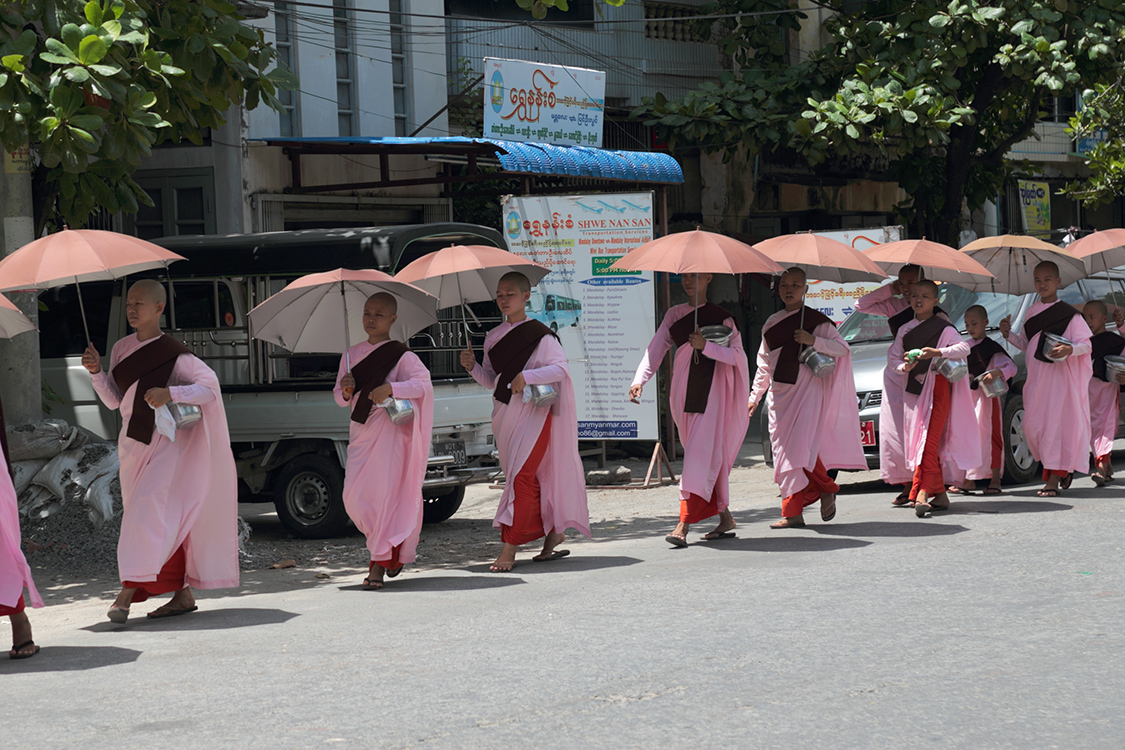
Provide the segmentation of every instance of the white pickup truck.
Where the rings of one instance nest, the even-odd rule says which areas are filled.
[[[332,390],[340,355],[297,355],[249,337],[246,312],[300,275],[337,268],[378,268],[392,273],[418,257],[451,244],[484,244],[505,247],[500,233],[478,225],[447,223],[416,226],[300,230],[249,235],[168,237],[153,240],[188,259],[172,264],[167,274],[145,274],[169,283],[170,293],[163,329],[181,340],[216,371],[221,382],[239,478],[240,501],[273,500],[282,523],[297,537],[318,538],[339,534],[348,521],[341,498],[349,430],[348,411],[335,405]],[[434,383],[435,410],[430,461],[424,486],[425,522],[434,523],[448,519],[461,504],[466,483],[496,473],[490,394],[458,368],[458,352],[466,346],[466,335],[453,311],[442,311],[443,320],[412,339],[410,345],[430,369]],[[43,377],[63,401],[53,405],[51,417],[60,417],[113,441],[119,433],[119,415],[101,405],[80,362],[84,338],[74,286],[43,292],[40,318]],[[114,342],[128,333],[122,299],[128,280],[83,285],[81,291],[95,345],[104,357]],[[475,311],[473,342],[479,349],[486,331],[499,322],[494,304],[484,302]]]

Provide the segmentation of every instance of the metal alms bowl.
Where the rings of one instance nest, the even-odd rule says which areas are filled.
[[[1008,393],[1009,387],[1000,370],[987,371],[995,373],[997,377],[990,383],[986,383],[982,380],[983,374],[976,379],[979,389],[984,396],[990,398],[996,398]]]
[[[558,400],[559,396],[558,390],[554,385],[548,384],[539,384],[535,385],[529,385],[531,392],[531,397],[530,402],[536,407],[548,407]]]
[[[812,347],[807,347],[799,354],[798,359],[800,363],[804,364],[810,368],[814,376],[819,377],[826,377],[830,375],[835,371],[837,364],[835,358],[816,350]]]
[[[1116,382],[1118,375],[1125,372],[1125,356],[1115,355],[1108,355],[1104,357],[1106,365],[1106,374],[1108,382]]]
[[[393,424],[398,425],[408,424],[413,420],[415,413],[411,400],[406,399],[391,399],[391,403],[384,407],[388,417]]]
[[[940,357],[933,362],[933,369],[944,377],[951,383],[957,382],[964,378],[968,373],[968,368],[966,360],[962,359],[952,359]]]
[[[1073,347],[1073,342],[1061,336],[1048,332],[1042,334],[1047,343],[1044,347],[1044,356],[1053,361],[1063,361],[1066,357],[1057,358],[1050,356],[1050,351],[1057,345],[1061,344]]]
[[[196,405],[168,402],[167,406],[168,410],[174,421],[176,430],[181,430],[188,429],[198,423],[202,418],[202,408]]]
[[[724,325],[712,325],[700,327],[700,334],[708,341],[715,343],[720,346],[729,347],[734,333],[733,329]]]

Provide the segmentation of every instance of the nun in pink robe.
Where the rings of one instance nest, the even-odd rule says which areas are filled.
[[[493,398],[492,422],[502,470],[507,479],[493,523],[494,528],[511,527],[514,519],[515,479],[535,447],[551,412],[548,447],[536,474],[541,489],[540,510],[545,534],[561,533],[572,527],[589,538],[590,534],[584,470],[578,452],[578,428],[576,403],[565,351],[556,336],[547,335],[540,340],[522,372],[527,385],[555,385],[560,396],[550,407],[537,407],[531,402],[524,403],[521,394],[514,394],[507,405]],[[506,321],[489,332],[484,343],[484,364],[476,363],[471,373],[472,378],[491,391],[497,387],[498,374],[490,369],[488,354],[494,345],[515,327],[527,323],[527,319],[513,324]]]
[[[1117,435],[1120,415],[1120,387],[1118,383],[1106,381],[1092,376],[1089,382],[1089,399],[1091,415],[1091,447],[1096,460],[1108,460],[1111,455],[1114,441]],[[1115,331],[1118,336],[1125,336],[1125,331],[1119,328]]]
[[[767,390],[772,392],[768,412],[770,437],[774,467],[774,478],[784,499],[793,496],[806,487],[819,459],[825,469],[867,470],[867,465],[860,438],[858,410],[849,346],[831,323],[822,323],[812,330],[814,349],[836,359],[836,369],[828,377],[816,377],[808,366],[799,366],[796,383],[773,382],[773,373],[782,352],[781,347],[770,350],[765,338],[766,332],[789,316],[802,314],[800,309],[790,312],[783,310],[769,317],[762,328],[763,339],[757,354],[757,370],[750,398],[751,403],[760,404]]]
[[[746,406],[749,398],[749,368],[740,333],[733,318],[728,318],[722,323],[734,331],[728,347],[708,341],[698,355],[717,361],[705,411],[701,413],[685,412],[689,369],[695,351],[689,342],[679,346],[674,355],[670,397],[671,412],[684,448],[684,461],[680,480],[681,522],[686,522],[683,511],[693,495],[707,503],[714,502],[719,513],[730,505],[729,474],[746,435],[749,419]],[[655,374],[668,350],[675,346],[670,328],[684,316],[692,314],[695,306],[685,303],[674,306],[668,310],[641,360],[632,384],[643,385]]]
[[[993,427],[1001,422],[1003,398],[988,398],[980,387],[970,390],[974,411],[979,429],[981,455],[979,465],[966,472],[966,478],[972,480],[991,480],[993,476],[993,469],[1003,464],[993,464]],[[1006,354],[997,353],[993,355],[985,371],[999,370],[1003,379],[1009,382],[1017,373],[1017,368],[1011,357]],[[970,338],[965,340],[970,346],[970,350],[981,342]]]
[[[22,550],[17,497],[0,440],[0,616],[12,616],[24,611],[25,600],[23,595],[26,588],[28,595],[27,600],[36,608],[45,606],[33,582],[29,567]],[[18,643],[14,646],[27,645]]]
[[[383,408],[373,407],[364,424],[349,419],[350,433],[343,493],[345,508],[358,529],[365,535],[371,561],[393,571],[415,560],[423,516],[422,489],[429,457],[433,416],[433,391],[429,372],[415,353],[406,351],[385,378],[395,399],[410,399],[415,417],[406,424],[394,425]],[[347,357],[342,358],[334,392],[336,404],[351,409],[357,394],[349,401],[344,399],[340,381],[348,370],[348,360],[354,366],[388,342],[374,344],[364,341],[349,348]]]
[[[950,384],[951,389],[949,412],[938,448],[944,483],[961,482],[968,471],[977,467],[981,459],[980,432],[972,402],[968,378]],[[939,380],[932,371],[926,377],[921,393],[916,395],[904,391],[904,426],[903,441],[906,461],[912,476],[916,468],[921,465],[931,420],[935,383]],[[971,349],[954,326],[947,326],[942,331],[936,347],[944,358],[965,359]],[[903,337],[922,322],[915,319],[904,325],[899,331],[888,353],[888,360],[896,362],[895,369],[905,376]]]
[[[1011,332],[1007,341],[1026,353],[1027,379],[1023,387],[1024,416],[1023,428],[1032,456],[1043,464],[1044,470],[1058,473],[1085,472],[1089,469],[1091,428],[1089,396],[1089,383],[1092,377],[1091,346],[1091,330],[1081,314],[1076,314],[1070,320],[1062,336],[1073,343],[1073,351],[1066,359],[1056,362],[1043,362],[1034,356],[1043,332],[1036,333],[1030,341],[1021,333]],[[1027,311],[1025,322],[1055,304],[1037,300]]]
[[[234,588],[239,582],[237,531],[237,480],[226,417],[216,374],[192,354],[179,355],[168,383],[172,402],[201,406],[202,419],[191,428],[175,432],[175,443],[154,429],[149,445],[127,436],[137,382],[120,394],[110,371],[120,362],[157,338],[140,341],[134,332],[114,344],[108,367],[92,376],[93,386],[105,405],[112,409],[120,409],[123,423],[118,442],[121,486],[124,506],[118,550],[119,575],[123,582],[156,582],[163,567],[182,545],[186,562],[184,585],[200,589]]]

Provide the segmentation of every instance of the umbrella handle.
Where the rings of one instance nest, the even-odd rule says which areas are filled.
[[[340,280],[340,289],[343,312],[345,335],[345,354],[346,372],[351,373],[350,360],[350,334],[347,310],[345,289],[343,279]]]
[[[79,283],[77,277],[75,277],[75,283],[76,289],[85,336],[88,346],[92,346],[92,340],[89,331],[85,309]]]

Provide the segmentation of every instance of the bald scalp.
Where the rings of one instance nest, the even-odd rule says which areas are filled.
[[[375,302],[380,304],[389,309],[391,315],[397,315],[397,300],[392,294],[385,292],[379,292],[370,296],[366,301],[368,303]]]
[[[162,305],[166,305],[167,301],[167,293],[163,284],[153,279],[142,279],[132,284],[129,288],[129,292],[136,290],[144,294],[155,304]]]
[[[981,318],[983,322],[987,323],[989,321],[986,308],[981,305],[977,304],[969,307],[965,313],[965,318],[971,315],[975,315]]]
[[[901,280],[903,274],[913,274],[916,281],[923,279],[923,273],[920,266],[913,264],[906,264],[899,269],[898,275]]]
[[[796,276],[801,284],[807,284],[807,275],[805,271],[798,267],[790,267],[783,272],[781,279],[783,280],[788,276]]]
[[[531,285],[527,276],[519,272],[514,271],[504,274],[498,281],[498,283],[508,283],[516,287],[522,293],[531,291]]]
[[[1058,265],[1052,261],[1042,261],[1035,266],[1033,273],[1039,272],[1041,270],[1049,271],[1057,278],[1061,278],[1061,277]]]
[[[936,283],[930,280],[921,280],[914,284],[912,291],[916,293],[925,290],[929,290],[936,299],[939,293],[938,286]]]
[[[1108,317],[1109,313],[1108,307],[1104,301],[1100,300],[1092,300],[1085,303],[1083,310],[1084,313],[1091,311],[1095,311],[1097,314]]]

